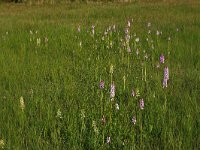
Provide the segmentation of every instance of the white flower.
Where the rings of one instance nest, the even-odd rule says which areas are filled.
[[[2,148],[3,149],[5,145],[5,143],[3,139],[0,139],[0,148]]]
[[[117,110],[119,110],[119,104],[117,102],[115,105]]]
[[[106,142],[107,140],[107,144],[109,144],[111,141],[110,135],[109,138],[108,136]]]
[[[156,35],[160,35],[160,33],[157,29]]]
[[[49,38],[45,37],[45,43],[48,43],[48,39]]]
[[[83,120],[85,117],[85,110],[82,109],[81,112],[81,119]]]
[[[127,26],[130,27],[131,25],[130,21],[128,21]]]
[[[96,121],[93,121],[92,124],[92,126],[94,130],[95,134],[97,134],[98,136],[99,132],[96,124]]]
[[[58,109],[56,117],[58,118],[62,118],[62,114],[60,110],[61,109]]]
[[[135,126],[136,122],[136,117],[134,115],[132,118],[132,122]]]
[[[151,22],[148,22],[147,26],[150,27],[151,27]]]
[[[33,35],[33,33],[30,29],[30,34]]]
[[[113,74],[114,68],[114,67],[111,63],[110,70],[110,74]]]
[[[25,105],[24,100],[22,96],[20,98],[20,107],[23,111],[25,107]]]
[[[41,42],[41,39],[39,38],[37,38],[37,46],[40,46]]]
[[[139,49],[137,47],[136,51],[136,54],[139,55]]]
[[[81,31],[80,26],[80,24],[77,29],[78,33],[79,32]]]
[[[139,38],[138,36],[135,40],[137,43],[141,40]]]

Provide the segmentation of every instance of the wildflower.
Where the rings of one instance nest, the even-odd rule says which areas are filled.
[[[168,67],[165,67],[164,70],[164,75],[163,84],[163,88],[167,87],[167,85],[169,78],[169,71]]]
[[[140,109],[144,109],[144,100],[142,99],[140,99]]]
[[[157,29],[156,35],[159,36],[160,34],[160,33]]]
[[[167,84],[168,80],[164,78],[163,81],[163,88],[167,87],[167,86],[168,82]]]
[[[130,39],[130,35],[128,33],[125,37],[126,41],[126,43],[129,43]]]
[[[156,68],[160,68],[160,64],[158,63],[157,62]]]
[[[0,148],[2,148],[3,149],[5,145],[5,143],[3,139],[0,139]]]
[[[160,57],[160,63],[164,63],[165,59],[163,53]]]
[[[134,97],[135,96],[135,92],[132,88],[131,96]]]
[[[128,21],[127,26],[130,27],[131,25],[130,21]]]
[[[144,58],[147,59],[148,59],[148,56],[145,52]]]
[[[58,109],[56,117],[58,118],[62,118],[62,114],[60,110],[61,109]]]
[[[106,123],[106,119],[104,115],[103,114],[101,121],[103,125]]]
[[[79,45],[81,48],[82,46],[82,42],[80,40]]]
[[[115,32],[116,26],[116,25],[113,25],[113,29]]]
[[[96,26],[92,25],[92,35],[96,34],[95,33],[95,29],[94,31],[95,27]]]
[[[136,117],[134,115],[132,118],[132,122],[135,126],[136,122]]]
[[[48,39],[49,38],[45,37],[45,43],[48,43]]]
[[[176,31],[179,32],[179,29],[177,27]]]
[[[168,80],[169,80],[169,69],[170,68],[166,67],[164,69],[164,78]]]
[[[129,32],[129,28],[126,28],[125,30],[126,36]]]
[[[40,38],[37,38],[37,46],[40,46],[41,40]]]
[[[115,105],[117,110],[119,110],[119,104],[117,102]]]
[[[33,35],[33,33],[30,29],[30,34]]]
[[[109,138],[108,136],[106,141],[108,141],[105,143],[109,144],[111,141],[110,135]]]
[[[81,119],[83,120],[85,117],[85,110],[83,108],[81,111]]]
[[[136,54],[139,55],[139,49],[137,47],[136,51]]]
[[[97,134],[98,136],[99,132],[99,131],[96,124],[96,121],[93,121],[92,124],[92,126],[94,130],[95,134]]]
[[[110,97],[112,100],[115,96],[115,88],[114,81],[111,85],[110,93]]]
[[[25,105],[24,100],[22,96],[20,98],[20,107],[23,111],[25,107]]]
[[[104,84],[105,84],[103,80],[102,80],[99,85],[99,88],[102,89],[104,88]]]
[[[147,26],[150,27],[151,27],[151,22],[148,22]]]
[[[172,40],[171,39],[171,37],[168,37],[168,41]]]
[[[141,40],[139,38],[138,36],[135,40],[137,43]]]
[[[79,32],[81,31],[80,26],[80,24],[77,29],[78,33]]]
[[[148,34],[151,34],[151,30],[148,30]]]

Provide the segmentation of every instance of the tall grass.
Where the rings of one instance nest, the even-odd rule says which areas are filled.
[[[0,5],[0,41],[0,63],[1,67],[0,80],[0,147],[6,149],[199,149],[200,117],[200,105],[199,101],[200,93],[200,64],[198,60],[200,56],[199,45],[200,33],[199,29],[200,23],[199,6],[181,4],[177,5],[168,5],[161,3],[155,5],[140,3],[131,5],[108,4],[92,4],[44,6]],[[167,87],[163,87],[164,71],[165,66],[169,68],[169,78]],[[162,54],[165,58],[164,63],[159,61]]]

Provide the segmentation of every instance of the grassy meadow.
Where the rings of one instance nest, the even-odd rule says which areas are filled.
[[[140,150],[144,149],[195,150],[200,149],[200,28],[200,2],[192,0],[180,2],[146,2],[142,1],[130,3],[76,3],[35,5],[7,3],[0,3],[0,149],[17,150],[68,149],[73,150],[86,149],[133,149]]]

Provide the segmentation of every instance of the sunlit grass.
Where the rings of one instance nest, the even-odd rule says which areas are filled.
[[[155,4],[142,2],[127,5],[117,4],[81,4],[32,6],[21,4],[6,4],[0,5],[0,63],[1,67],[0,80],[0,148],[13,149],[124,149],[198,149],[200,141],[199,135],[200,129],[199,109],[200,85],[200,65],[199,61],[200,55],[199,47],[200,41],[200,6],[187,3],[161,3]],[[168,66],[169,72],[169,79],[166,70]]]

